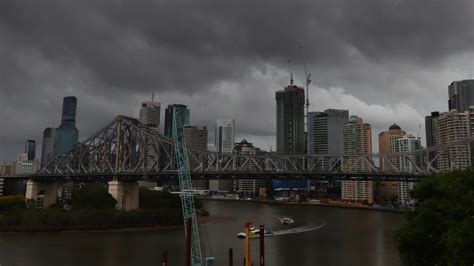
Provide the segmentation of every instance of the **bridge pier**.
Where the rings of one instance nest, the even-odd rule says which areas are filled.
[[[116,209],[127,211],[135,210],[139,208],[139,189],[138,182],[123,182],[114,180],[109,182],[108,183],[108,192],[117,200]]]
[[[41,207],[46,208],[56,203],[57,193],[57,182],[39,182],[31,180],[27,180],[25,198],[25,199],[29,200],[42,201]]]

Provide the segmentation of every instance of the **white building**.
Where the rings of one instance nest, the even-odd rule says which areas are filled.
[[[139,119],[142,124],[146,125],[155,130],[159,130],[160,123],[161,107],[161,102],[147,101],[142,103],[142,106],[140,110],[140,114]]]
[[[216,121],[215,132],[215,145],[217,149],[217,152],[222,153],[230,154],[233,152],[234,144],[234,135],[235,119],[219,119]]]
[[[39,169],[39,161],[35,160],[33,160],[29,161],[28,158],[27,154],[20,154],[19,159],[13,162],[12,166],[12,170],[13,174],[18,175],[29,175],[34,173],[38,171]]]
[[[215,127],[215,142],[216,152],[226,154],[232,154],[234,146],[234,133],[235,119],[217,119]],[[234,180],[209,180],[209,190],[216,192],[231,192],[235,191],[236,184],[235,184]]]
[[[416,150],[421,149],[421,142],[420,138],[417,138],[412,135],[406,135],[406,136],[396,139],[394,143],[394,149],[395,153],[415,151]],[[395,164],[398,169],[402,172],[406,172],[408,173],[415,172],[416,168],[413,164],[419,165],[422,159],[421,156],[411,155],[409,156],[396,158]],[[401,204],[405,206],[413,206],[414,203],[410,196],[410,192],[413,188],[415,184],[414,182],[398,182],[399,185],[398,190],[398,199]]]

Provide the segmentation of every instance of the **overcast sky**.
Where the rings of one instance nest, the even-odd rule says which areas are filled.
[[[214,121],[219,118],[236,118],[236,141],[245,138],[264,149],[275,148],[275,92],[289,83],[287,59],[291,60],[297,85],[304,85],[303,58],[297,43],[304,45],[308,70],[312,73],[313,81],[310,91],[311,110],[316,111],[331,108],[349,109],[351,115],[358,115],[372,125],[374,147],[377,134],[395,122],[408,132],[416,135],[422,122],[420,134],[424,138],[424,117],[434,110],[447,111],[447,86],[454,80],[473,78],[474,58],[474,1],[383,0],[255,1],[131,1],[65,1],[41,1],[1,0],[0,6],[0,161],[12,161],[22,152],[26,139],[36,139],[40,155],[42,134],[45,127],[57,127],[60,122],[62,97],[72,95],[78,98],[77,127],[83,140],[118,115],[138,116],[141,101],[149,100],[153,91],[156,99],[164,105],[179,103],[188,105],[191,111],[191,124],[209,126],[212,141]]]

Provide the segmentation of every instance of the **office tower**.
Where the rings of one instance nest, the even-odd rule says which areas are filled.
[[[305,93],[304,89],[292,84],[279,91],[277,91],[275,97],[276,97],[277,141],[277,152],[280,154],[304,154],[306,148],[304,126],[304,111]]]
[[[158,132],[159,131],[160,121],[161,107],[161,103],[159,102],[151,101],[147,101],[142,103],[142,105],[140,109],[139,119],[141,123]]]
[[[205,152],[207,151],[208,137],[208,131],[206,127],[201,127],[196,126],[186,125],[183,130],[184,135],[184,139],[187,147],[191,149],[191,154],[194,151],[198,151],[194,155],[188,154],[189,165],[191,171],[194,171],[197,167],[206,167],[207,160]],[[207,188],[207,184],[206,180],[197,180],[193,179],[192,181],[193,189],[201,189],[203,190]],[[202,166],[200,165],[200,161],[204,163]]]
[[[70,149],[78,142],[78,135],[79,133],[75,125],[76,119],[77,102],[77,98],[73,96],[63,98],[63,105],[61,125],[55,130],[54,151],[54,156],[67,152]]]
[[[217,152],[220,153],[230,154],[233,152],[234,144],[234,133],[235,119],[217,119],[215,127],[215,144],[217,148]]]
[[[438,117],[439,117],[440,113],[438,112],[431,112],[431,115],[425,117],[425,125],[426,141],[426,145],[427,147],[431,147],[436,145],[435,140],[435,134],[433,124],[433,120]]]
[[[351,116],[349,120],[341,129],[340,138],[341,136],[341,153],[344,155],[371,155],[372,149],[371,127],[368,123],[363,123],[363,119],[356,116]],[[341,193],[342,199],[349,200],[363,201],[369,203],[373,203],[373,186],[372,181],[341,181]],[[368,172],[370,168],[369,163],[361,161],[355,158],[347,158],[344,162],[343,167],[344,171]]]
[[[254,197],[258,196],[261,188],[266,188],[266,184],[265,180],[249,179],[239,179],[237,183],[237,192],[242,196],[249,197]],[[253,144],[249,142],[244,138],[241,142],[235,143],[234,148],[234,154],[239,155],[261,155],[266,154],[258,148],[253,146]],[[252,172],[257,170],[258,167],[252,164],[247,162],[244,158],[240,158],[236,157],[236,165],[242,169],[242,171]],[[263,168],[266,166],[262,165],[259,167]]]
[[[379,133],[378,137],[379,147],[379,154],[383,156],[384,155],[388,155],[395,152],[395,144],[396,140],[405,136],[406,132],[401,129],[398,125],[394,124],[389,127],[389,130]],[[378,184],[377,191],[377,201],[382,202],[386,202],[394,199],[398,195],[399,191],[399,182],[393,181],[382,181]],[[384,172],[391,173],[395,170],[391,165],[384,160],[380,160],[380,167]],[[390,160],[395,165],[393,158],[387,157],[386,159]]]
[[[410,152],[422,149],[421,144],[420,138],[416,138],[412,135],[409,135],[396,139],[394,145],[394,152],[398,153],[403,152]],[[416,167],[412,164],[420,165],[422,160],[421,154],[419,155],[410,155],[407,157],[397,157],[395,161],[395,165],[400,171],[405,172],[412,173],[416,171]],[[398,201],[406,207],[412,207],[414,203],[410,196],[410,192],[413,188],[415,184],[414,182],[398,182]]]
[[[55,132],[55,128],[46,128],[43,133],[42,149],[41,158],[41,167],[45,166],[45,165],[53,159],[54,153],[54,148]]]
[[[346,110],[328,109],[323,112],[308,112],[308,154],[338,154],[341,152],[340,143],[340,130],[348,121],[348,111]]]
[[[30,161],[35,159],[36,153],[36,144],[35,140],[27,140],[26,144],[25,145],[25,153],[27,154],[28,158]]]
[[[185,142],[187,147],[191,149],[199,152],[192,156],[188,155],[189,165],[191,171],[199,167],[207,167],[206,155],[208,140],[208,131],[206,127],[200,127],[196,126],[186,125],[183,130]],[[193,189],[198,190],[206,190],[208,187],[208,181],[204,179],[200,179],[192,178],[192,185]],[[201,166],[199,162],[201,160],[204,164]]]
[[[234,142],[235,119],[217,119],[215,127],[215,142],[216,152],[224,154],[233,154]],[[233,192],[236,187],[234,180],[209,180],[209,191],[222,191]]]
[[[448,102],[449,110],[455,110],[461,112],[469,111],[470,107],[474,105],[474,80],[470,80],[454,81],[450,84],[448,88],[449,100]]]
[[[178,123],[178,127],[183,127],[190,124],[190,111],[187,107],[186,105],[178,104],[170,104],[165,110],[165,123],[164,132],[167,137],[172,138],[173,136],[173,118],[174,110],[177,109],[179,114],[179,119],[182,120]]]
[[[461,139],[471,137],[470,118],[469,111],[459,112],[453,110],[448,112],[440,114],[439,117],[433,119],[433,126],[435,134],[435,141],[436,145],[442,145]],[[449,150],[440,154],[437,160],[438,171],[450,171],[456,169],[462,169],[471,166],[471,150],[469,149],[469,145],[457,145],[449,148]]]

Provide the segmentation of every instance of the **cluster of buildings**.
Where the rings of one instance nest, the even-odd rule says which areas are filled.
[[[305,115],[305,90],[292,83],[276,93],[276,153],[288,155],[371,155],[373,151],[371,125],[356,115],[350,115],[348,110],[329,109],[322,111],[309,111]],[[266,181],[254,179],[230,180],[205,180],[195,179],[193,183],[194,188],[219,193],[237,193],[249,197],[273,195],[278,196],[291,197],[317,188],[321,191],[330,187],[336,187],[342,200],[371,203],[397,202],[407,206],[411,205],[410,192],[414,184],[409,182],[381,181],[353,181],[315,182],[307,180],[278,180]],[[164,111],[164,126],[161,128],[161,103],[152,97],[151,101],[143,102],[139,111],[139,121],[156,132],[172,138],[174,128],[173,114],[177,111],[181,120],[179,124],[183,129],[186,144],[196,150],[239,155],[261,155],[267,153],[246,140],[235,141],[235,120],[231,118],[215,120],[214,145],[208,145],[209,134],[206,126],[191,124],[191,113],[188,107],[182,104],[169,104]],[[426,147],[441,145],[471,136],[474,131],[474,80],[453,81],[448,88],[448,112],[433,112],[425,118],[426,136]],[[62,118],[59,126],[46,128],[43,133],[41,156],[41,162],[36,159],[36,143],[33,139],[26,142],[25,150],[15,162],[0,164],[0,175],[28,175],[38,170],[56,156],[72,148],[78,141],[79,132],[76,125],[77,98],[72,96],[63,98]],[[385,161],[371,162],[348,159],[343,162],[344,169],[367,172],[373,163],[388,173],[397,169],[404,172],[412,172],[416,170],[413,162],[429,162],[440,171],[447,171],[472,166],[474,151],[466,144],[460,144],[441,154],[431,153],[426,157],[415,155],[407,157],[395,157],[394,161]],[[393,124],[386,130],[378,134],[378,153],[382,155],[414,151],[422,149],[420,137],[408,134],[399,125]],[[190,158],[190,169],[197,167],[198,163]],[[330,165],[332,163],[329,159],[321,163]],[[4,187],[0,178],[0,190]]]
[[[277,110],[277,152],[281,154],[314,154],[370,155],[373,151],[371,125],[364,122],[362,118],[355,116],[349,116],[349,110],[328,109],[321,112],[307,112],[307,132],[304,131],[304,106],[305,94],[303,88],[291,84],[283,90],[276,92]],[[448,88],[449,96],[448,111],[443,113],[433,112],[425,119],[427,147],[444,144],[469,137],[474,130],[474,80],[453,81]],[[372,181],[340,181],[340,187],[341,199],[349,201],[360,201],[368,203],[381,202],[396,202],[406,206],[411,205],[410,191],[414,184],[410,182],[392,182],[384,181],[375,183]],[[440,171],[449,171],[455,169],[460,169],[471,166],[474,154],[468,145],[459,145],[451,147],[448,152],[430,154],[427,159],[417,155],[397,157],[389,164],[383,161],[372,162],[388,173],[397,169],[403,172],[415,172],[415,165],[420,165],[424,160],[429,162]],[[393,153],[408,152],[422,149],[420,137],[408,134],[398,125],[393,124],[387,130],[378,134],[379,153],[384,156]],[[344,169],[364,172],[370,169],[369,163],[348,159],[344,161]]]

